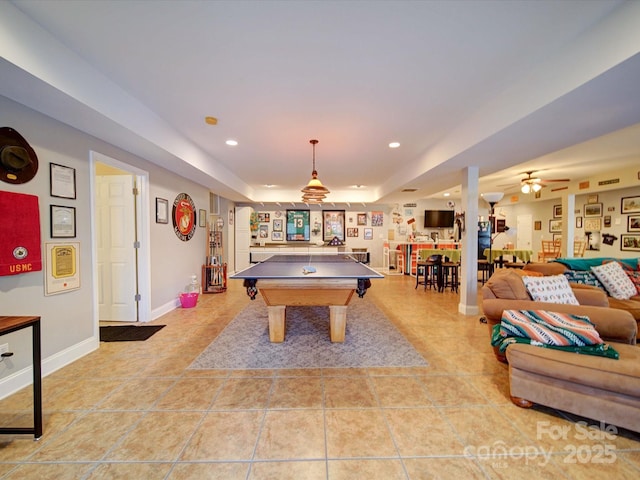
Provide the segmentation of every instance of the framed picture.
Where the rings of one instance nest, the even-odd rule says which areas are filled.
[[[601,221],[602,219],[599,217],[595,218],[585,218],[584,223],[584,230],[588,232],[597,232],[601,230],[602,226]]]
[[[542,229],[542,222],[538,220],[536,221],[534,221],[534,230],[538,231]]]
[[[286,241],[310,241],[310,210],[292,210],[286,210]]]
[[[199,227],[206,227],[207,223],[207,213],[205,209],[199,209],[199,220],[198,218],[199,223]]]
[[[260,225],[259,227],[258,238],[262,239],[266,239],[268,238],[269,230],[268,225]]]
[[[622,197],[621,202],[621,213],[623,214],[636,213],[640,213],[640,196],[636,196],[632,197]]]
[[[553,208],[553,218],[561,218],[562,216],[562,205],[554,205]]]
[[[270,222],[270,213],[266,213],[260,212],[258,214],[258,222],[261,223],[266,223]]]
[[[628,218],[628,222],[627,229],[628,232],[640,232],[640,216],[636,215],[632,216],[631,214]]]
[[[621,245],[620,249],[623,251],[640,251],[640,235],[634,234],[621,234]]]
[[[552,233],[561,233],[562,231],[562,221],[561,219],[558,219],[554,220],[549,220],[549,232]]]
[[[552,236],[552,240],[555,242],[562,242],[562,235],[560,234],[555,234],[555,232]]]
[[[373,240],[373,228],[364,228],[364,240]]]
[[[575,220],[576,222],[575,227],[578,228],[582,228],[583,224],[583,220],[582,217],[576,217]]]
[[[609,215],[607,215],[603,217],[604,227],[606,228],[611,227],[611,216]]]
[[[587,196],[587,203],[589,204],[593,204],[598,202],[598,195],[596,194],[591,194]]]
[[[54,163],[50,163],[50,196],[71,199],[76,199],[76,178],[75,169]]]
[[[371,222],[372,226],[383,226],[384,213],[381,211],[374,211],[372,212],[371,213]]]
[[[601,217],[602,215],[602,207],[603,207],[602,203],[595,203],[593,204],[585,204],[584,207],[584,217]]]
[[[361,213],[357,214],[357,225],[362,226],[366,226],[367,224],[367,214],[365,213]]]
[[[345,210],[322,210],[323,220],[323,240],[329,241],[337,237],[341,241],[345,240]]]
[[[283,228],[283,220],[281,219],[274,219],[273,222],[273,231],[276,232],[282,232]]]
[[[56,205],[50,205],[50,236],[53,238],[76,238],[76,211],[75,207],[62,206]]]
[[[358,233],[358,228],[347,228],[347,237],[358,237],[359,231]]]
[[[80,288],[80,267],[79,265],[80,243],[45,243],[45,257],[44,261],[45,271],[45,296],[62,293]]]
[[[281,231],[273,231],[271,234],[271,240],[274,241],[282,241],[283,239],[283,232]]]
[[[156,197],[156,223],[164,224],[168,224],[168,200],[162,198]]]

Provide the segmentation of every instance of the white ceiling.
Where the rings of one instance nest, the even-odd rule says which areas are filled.
[[[640,150],[640,2],[606,1],[289,1],[50,1],[17,0],[0,4],[0,93],[194,180],[235,201],[273,202],[300,201],[300,189],[310,179],[312,150],[308,140],[317,138],[316,165],[321,181],[332,190],[327,202],[391,203],[413,201],[458,189],[464,167],[479,166],[481,178],[480,191],[517,190],[522,171],[537,170],[541,178],[570,178],[575,182],[603,171],[637,167]],[[217,126],[206,125],[204,116],[218,117]],[[235,148],[224,145],[227,138],[240,142]],[[393,150],[386,145],[395,140],[402,146]],[[417,189],[416,193],[400,193],[404,189]]]

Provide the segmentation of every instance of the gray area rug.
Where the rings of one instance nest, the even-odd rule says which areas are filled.
[[[376,306],[364,299],[354,298],[347,309],[346,339],[344,343],[331,343],[329,337],[329,307],[287,307],[285,342],[272,344],[269,340],[267,310],[263,300],[258,297],[243,310],[231,322],[191,365],[189,369],[272,369],[295,368],[404,367],[429,365],[424,359]]]

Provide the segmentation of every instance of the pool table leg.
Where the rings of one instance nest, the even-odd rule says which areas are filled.
[[[345,339],[346,322],[347,312],[347,306],[329,306],[330,314],[330,341],[336,343],[343,343]]]
[[[280,343],[284,341],[285,331],[286,306],[280,305],[275,306],[267,306],[269,321],[269,335],[271,343]]]

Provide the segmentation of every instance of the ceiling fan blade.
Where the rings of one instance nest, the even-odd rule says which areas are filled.
[[[544,179],[546,180],[541,180],[541,182],[548,182],[546,183],[553,182],[569,182],[572,180],[568,179]]]

